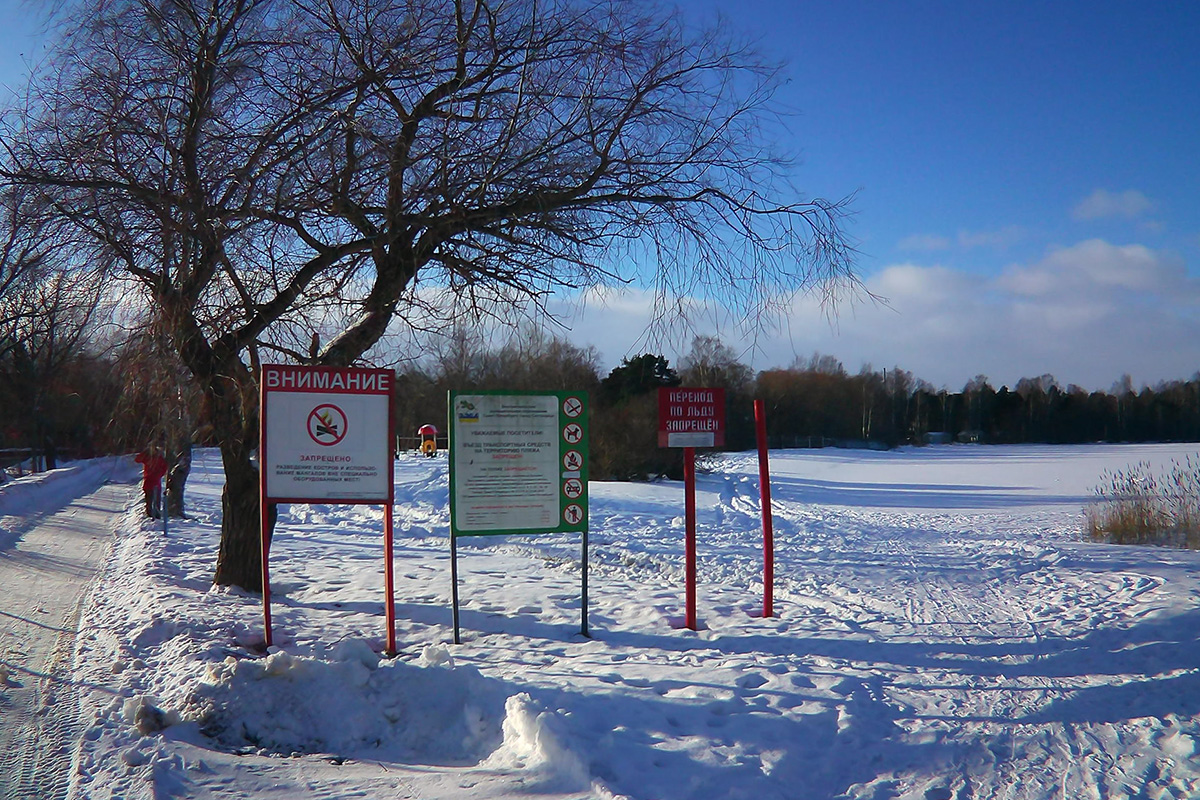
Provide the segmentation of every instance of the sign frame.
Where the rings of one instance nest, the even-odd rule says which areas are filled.
[[[260,471],[265,498],[270,502],[318,502],[336,504],[394,504],[394,372],[384,369],[318,367],[263,364],[261,375],[260,436]],[[305,464],[354,467],[354,460],[365,453],[344,454],[351,445],[362,443],[358,429],[366,431],[374,450],[365,464],[376,469],[376,485],[363,492],[335,491],[348,481],[334,480],[330,469],[328,481],[322,481],[313,473],[302,483],[314,491],[295,488],[301,483],[282,473]],[[303,429],[311,444],[303,441],[286,455],[312,458],[299,464],[282,463],[274,458],[283,448],[271,442],[289,422],[299,426],[298,419],[279,421],[281,414],[305,415]],[[318,410],[327,409],[327,419],[336,420],[330,441],[321,441]],[[310,453],[294,452],[301,447],[309,449]],[[387,430],[386,438],[376,433],[382,430]]]
[[[273,509],[276,503],[316,503],[384,506],[385,612],[387,631],[386,654],[396,654],[393,560],[395,483],[394,428],[395,374],[387,369],[262,364],[259,375],[259,473],[260,537],[265,645],[273,645],[269,561]],[[369,487],[356,491],[336,491],[365,480]]]
[[[447,403],[452,601],[454,644],[460,644],[459,593],[457,538],[463,536],[581,534],[581,635],[590,637],[588,625],[589,427],[588,395],[586,391],[449,390]],[[500,522],[483,523],[486,517]]]
[[[448,418],[451,529],[455,536],[525,535],[583,532],[588,526],[588,479],[590,462],[587,393],[582,391],[462,391],[450,390],[448,405]],[[545,452],[531,453],[529,443],[509,434],[529,431],[530,427],[505,426],[505,435],[488,437],[467,428],[468,422],[460,418],[458,406],[461,401],[471,402],[472,397],[502,402],[507,398],[518,401],[552,400],[558,414],[551,431],[536,431],[547,446],[538,450],[553,450],[553,468]],[[472,512],[497,514],[510,520],[514,515],[504,513],[503,502],[514,491],[520,490],[520,500],[528,506],[531,478],[546,500],[553,494],[557,505],[553,524],[530,521],[524,524],[500,524],[485,528],[468,522],[467,514]],[[514,479],[503,474],[485,474],[478,470],[472,475],[462,474],[475,453],[467,453],[468,438],[479,440],[475,450],[488,450],[494,461],[504,462],[503,472],[522,474],[518,487]],[[463,508],[468,494],[463,479],[494,492],[497,503],[485,508]],[[576,506],[581,513],[568,517],[571,506]],[[552,403],[543,402],[547,410]]]
[[[697,609],[697,581],[695,448],[700,447],[724,447],[726,422],[725,389],[721,387],[659,387],[658,444],[660,448],[682,448],[684,453],[685,547],[685,626],[692,631],[698,630]]]

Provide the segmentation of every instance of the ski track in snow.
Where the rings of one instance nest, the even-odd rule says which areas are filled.
[[[445,461],[404,458],[397,463],[396,582],[399,657],[388,663],[373,655],[384,643],[379,509],[297,504],[283,510],[271,555],[277,654],[263,656],[259,597],[208,586],[217,542],[220,477],[216,454],[198,452],[189,495],[194,515],[164,536],[132,512],[82,626],[76,658],[78,684],[107,687],[83,697],[84,734],[73,768],[72,798],[159,797],[329,797],[770,798],[948,800],[952,798],[1180,798],[1200,796],[1200,621],[1197,553],[1079,542],[1081,511],[1102,471],[1148,459],[1164,464],[1195,447],[947,448],[880,453],[772,452],[777,587],[775,619],[763,619],[757,464],[752,454],[725,455],[698,479],[700,632],[678,629],[683,613],[681,484],[591,484],[591,641],[579,636],[579,543],[559,536],[461,539],[462,646],[451,646]]]

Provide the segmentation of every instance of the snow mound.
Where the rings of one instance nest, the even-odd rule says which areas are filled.
[[[181,721],[196,723],[202,732],[220,746],[237,751],[251,749],[274,754],[318,753],[348,756],[368,750],[400,759],[443,764],[475,764],[495,750],[501,740],[501,712],[504,694],[499,682],[482,677],[475,669],[381,661],[365,642],[358,640],[340,643],[329,660],[297,656],[279,650],[261,659],[228,658],[209,667],[207,676],[192,690],[179,711]]]
[[[588,770],[582,759],[567,743],[566,726],[561,714],[545,710],[525,692],[506,698],[503,726],[503,745],[488,759],[487,766],[527,770],[538,777],[540,791],[580,791],[592,788]]]
[[[137,729],[140,734],[146,736],[159,732],[172,725],[178,723],[179,718],[177,713],[160,708],[154,697],[143,695],[127,698],[122,705],[122,714],[125,721]]]

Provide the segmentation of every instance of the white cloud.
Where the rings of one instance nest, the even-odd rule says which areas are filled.
[[[916,251],[920,252],[949,250],[951,243],[950,239],[939,235],[915,234],[902,239],[897,245],[898,249],[904,251]]]
[[[689,344],[696,330],[692,325],[708,326],[719,314],[719,310],[705,309],[703,303],[684,297],[681,307],[674,306],[666,307],[654,291],[629,287],[600,287],[586,291],[575,299],[556,297],[548,307],[568,329],[564,336],[578,345],[596,347],[605,370],[617,366],[622,359],[647,352],[662,353],[669,356],[683,344]]]
[[[1018,226],[1008,226],[997,230],[987,231],[969,231],[963,230],[958,233],[957,240],[960,246],[967,249],[984,247],[1001,250],[1019,242],[1023,239],[1025,234],[1024,230]]]
[[[1114,192],[1104,189],[1097,189],[1090,195],[1075,206],[1071,214],[1073,219],[1080,221],[1117,217],[1132,219],[1140,217],[1152,209],[1155,205],[1142,192],[1132,189],[1121,192]]]
[[[934,252],[951,250],[955,245],[963,249],[983,248],[1004,249],[1020,241],[1025,235],[1024,229],[1017,226],[1009,226],[996,230],[974,231],[960,230],[954,239],[940,235],[920,234],[909,236],[897,243],[897,250],[915,252]]]
[[[1014,265],[1005,270],[997,281],[998,286],[1015,294],[1027,296],[1067,296],[1085,294],[1093,296],[1101,292],[1108,294],[1115,290],[1125,291],[1170,293],[1196,291],[1186,285],[1186,273],[1179,261],[1141,245],[1116,246],[1094,238],[1069,247],[1052,250],[1044,259],[1032,265]]]
[[[809,330],[812,343],[797,349],[830,352],[852,369],[867,361],[878,367],[898,365],[931,382],[957,390],[974,374],[988,374],[996,385],[1014,385],[1021,377],[1051,373],[1064,382],[1105,390],[1125,371],[1140,381],[1189,378],[1200,366],[1200,279],[1189,276],[1179,257],[1139,245],[1117,246],[1101,240],[1091,240],[1053,250],[1034,263],[1013,265],[992,279],[942,266],[897,265],[884,270],[867,281],[869,290],[888,296],[890,310],[862,307],[853,319],[843,319],[836,336]]]
[[[908,263],[887,267],[870,280],[869,290],[889,301],[893,298],[911,303],[935,305],[953,301],[957,298],[975,291],[979,285],[979,279],[963,272],[940,266],[929,267]]]
[[[1137,383],[1190,378],[1200,367],[1200,279],[1189,275],[1181,257],[1140,245],[1117,245],[1096,238],[1048,251],[1036,261],[1012,265],[994,276],[954,268],[950,263],[927,265],[911,262],[892,265],[865,278],[866,289],[886,302],[862,301],[843,304],[832,323],[816,297],[795,298],[779,327],[754,336],[710,316],[692,328],[678,328],[651,344],[644,335],[656,311],[652,294],[629,290],[602,298],[595,296],[569,320],[572,341],[597,346],[607,370],[623,358],[650,349],[674,360],[687,349],[694,333],[717,334],[756,369],[787,366],[816,352],[835,356],[852,372],[869,363],[877,369],[898,366],[936,385],[958,390],[975,374],[987,374],[995,386],[1013,386],[1023,377],[1053,373],[1062,383],[1107,390],[1120,375],[1129,372]]]

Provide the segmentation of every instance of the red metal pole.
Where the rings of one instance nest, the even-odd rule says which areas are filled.
[[[261,578],[263,598],[264,636],[265,647],[271,647],[273,642],[270,603],[269,572],[268,562],[271,532],[267,499],[266,460],[267,448],[267,432],[265,423],[267,412],[267,396],[266,383],[260,370],[259,377],[259,405],[260,413],[259,422],[260,428],[259,453],[260,457],[259,482],[260,534]]]
[[[385,547],[385,590],[386,594],[385,613],[387,628],[387,647],[386,654],[390,657],[395,656],[396,652],[395,614],[394,593],[393,556],[393,505],[387,504],[385,508],[384,525]]]
[[[774,573],[773,528],[771,503],[770,480],[764,402],[760,399],[755,399],[754,405],[759,461],[760,497],[763,531],[764,563],[764,586],[763,617],[773,617],[773,579]]]
[[[685,542],[686,600],[686,627],[693,631],[697,630],[696,595],[696,514],[695,491],[695,449],[687,446],[684,450],[685,510],[685,523],[686,527]]]
[[[267,502],[264,482],[260,484],[260,537],[261,559],[261,580],[262,584],[265,645],[269,648],[273,643],[270,603],[269,570],[268,564],[270,527],[269,518],[269,507]]]

